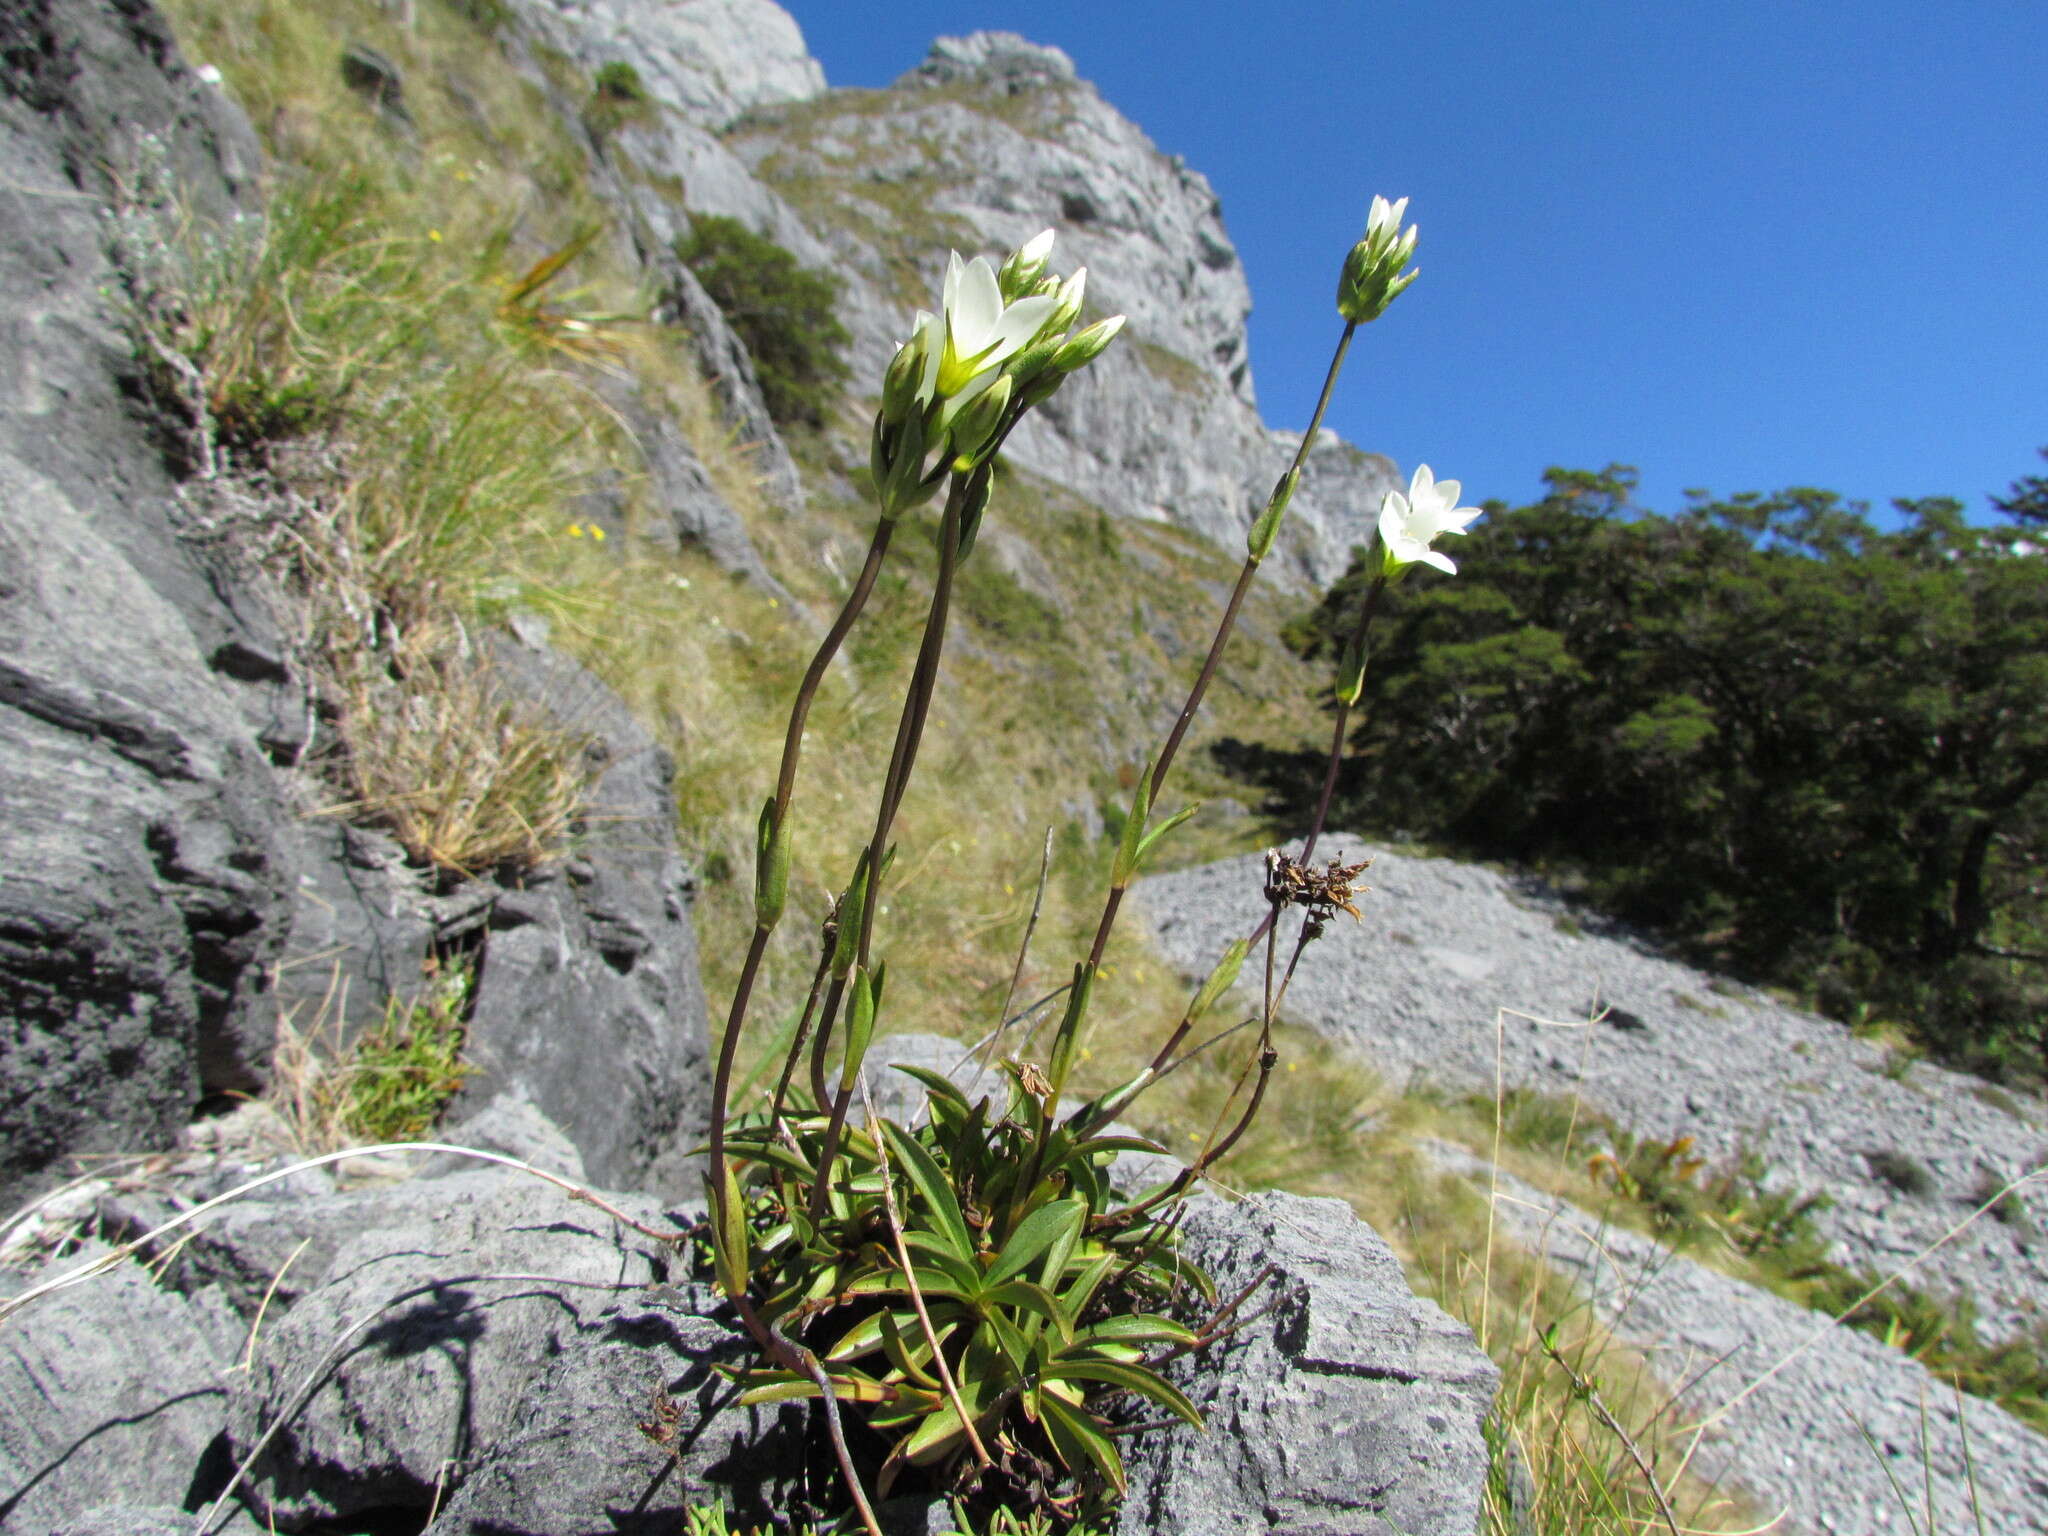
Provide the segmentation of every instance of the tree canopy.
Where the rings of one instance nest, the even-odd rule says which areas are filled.
[[[1614,465],[1601,472],[1551,470],[1543,499],[1513,510],[1495,505],[1459,547],[1456,580],[1414,574],[1385,594],[1339,810],[1356,825],[1406,829],[1477,853],[1574,867],[1601,903],[1755,975],[1797,983],[1830,1012],[1874,1010],[1910,1018],[1934,1043],[1977,1060],[2048,1066],[2048,553],[2034,544],[2048,480],[2021,480],[2004,502],[2010,524],[1973,527],[1953,499],[1897,502],[1898,527],[1886,529],[1831,492],[1807,488],[1713,500],[1697,492],[1677,517],[1645,515],[1632,504],[1633,470]],[[1306,651],[1334,650],[1370,578],[1359,563],[1295,634]]]

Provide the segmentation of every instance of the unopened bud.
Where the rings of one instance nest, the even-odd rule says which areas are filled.
[[[1090,363],[1106,349],[1126,325],[1127,316],[1116,315],[1097,322],[1071,337],[1059,349],[1052,361],[1051,368],[1062,375],[1074,372]]]
[[[1007,303],[1034,293],[1049,261],[1056,233],[1048,228],[1028,241],[1006,260],[997,275],[1000,292]]]
[[[881,411],[883,419],[892,424],[902,421],[915,406],[919,387],[924,371],[924,359],[920,333],[913,333],[911,339],[902,344],[888,366],[884,379]]]
[[[1006,373],[966,403],[955,418],[951,429],[956,471],[972,468],[991,444],[1011,404],[1014,387],[1012,379]]]
[[[1355,324],[1375,320],[1419,273],[1401,271],[1415,251],[1418,235],[1416,225],[1401,231],[1400,221],[1406,210],[1407,198],[1390,204],[1384,197],[1374,197],[1366,234],[1350,251],[1343,266],[1337,293],[1337,306],[1342,317]]]
[[[1057,291],[1055,307],[1037,333],[1042,337],[1052,337],[1066,331],[1078,318],[1082,310],[1086,287],[1086,267],[1075,271]]]

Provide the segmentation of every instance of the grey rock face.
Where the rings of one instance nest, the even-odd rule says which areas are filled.
[[[242,1329],[216,1291],[185,1297],[156,1288],[139,1266],[121,1266],[94,1284],[46,1298],[0,1327],[0,1527],[12,1532],[109,1530],[106,1522],[69,1525],[69,1519],[97,1506],[125,1503],[175,1506],[218,1491],[226,1476],[219,1439],[227,1394],[222,1371],[240,1344]],[[73,1265],[94,1256],[84,1251],[64,1261]]]
[[[114,283],[99,222],[111,167],[133,168],[143,133],[160,133],[165,170],[183,178],[200,210],[227,214],[256,163],[252,135],[236,113],[185,69],[159,16],[147,6],[41,3],[11,7],[1,22],[9,63],[0,104],[0,356],[0,803],[0,1125],[0,1199],[8,1200],[65,1152],[161,1143],[201,1094],[258,1086],[270,1056],[261,978],[279,942],[289,883],[277,795],[252,727],[285,679],[273,629],[171,529],[172,487],[149,431],[122,394],[128,353],[100,294]]]
[[[1413,1294],[1392,1251],[1341,1202],[1267,1193],[1231,1207],[1207,1198],[1193,1204],[1184,1227],[1186,1251],[1213,1274],[1221,1296],[1233,1296],[1271,1266],[1273,1274],[1245,1310],[1276,1291],[1281,1305],[1187,1369],[1182,1381],[1210,1422],[1205,1435],[1180,1430],[1138,1439],[1130,1456],[1131,1490],[1118,1527],[1123,1536],[1226,1536],[1257,1529],[1311,1536],[1373,1536],[1386,1531],[1463,1536],[1477,1528],[1488,1457],[1479,1428],[1490,1408],[1499,1377],[1466,1328]]]
[[[682,4],[651,0],[549,0],[573,55],[590,72],[614,61],[632,64],[648,92],[712,126],[722,125],[753,106],[807,99],[824,90],[823,70],[808,54],[796,21],[770,0],[686,0]]]
[[[1516,1242],[1585,1289],[1603,1322],[1648,1360],[1662,1381],[1683,1384],[1673,1397],[1679,1420],[1706,1426],[1692,1464],[1702,1473],[1751,1490],[1765,1507],[1788,1511],[1785,1529],[1842,1536],[1932,1530],[2040,1531],[2048,1527],[2048,1445],[2029,1426],[1992,1404],[1964,1397],[1918,1361],[1858,1331],[1827,1326],[1826,1320],[1558,1199],[1463,1152],[1440,1144],[1428,1150],[1432,1161],[1497,1193],[1494,1217]]]
[[[500,681],[544,710],[563,729],[587,737],[587,751],[599,766],[573,856],[530,877],[524,888],[496,894],[490,908],[466,1051],[478,1071],[457,1103],[482,1105],[502,1092],[518,1090],[569,1135],[592,1178],[608,1187],[651,1187],[681,1194],[692,1180],[685,1152],[705,1134],[709,1098],[706,1013],[688,908],[692,878],[675,845],[670,787],[674,764],[597,678],[563,658],[493,636],[492,660]]]
[[[282,1524],[440,1506],[434,1532],[587,1530],[680,1528],[683,1507],[715,1490],[752,1518],[781,1506],[803,1457],[791,1410],[736,1410],[711,1366],[747,1358],[745,1335],[715,1317],[712,1296],[673,1271],[673,1256],[588,1206],[495,1169],[309,1203],[290,1218],[342,1234],[312,1287],[264,1331],[251,1372],[236,1388],[229,1416],[232,1443],[244,1455],[281,1414],[289,1417],[255,1468],[251,1498],[263,1517]],[[638,1221],[665,1228],[660,1208],[646,1198],[610,1197]],[[671,1448],[635,1431],[640,1420],[670,1428]]]
[[[938,41],[929,59],[887,92],[846,91],[748,116],[725,141],[830,248],[850,290],[844,318],[855,336],[854,377],[876,381],[917,307],[934,304],[946,249],[1000,254],[1050,225],[1060,232],[1056,269],[1088,266],[1090,314],[1129,314],[1127,336],[1034,415],[1010,442],[1012,457],[1120,515],[1170,521],[1237,546],[1299,439],[1267,431],[1257,414],[1244,329],[1251,298],[1213,190],[1200,174],[1164,154],[1075,74],[1067,56],[1004,33]],[[1396,484],[1391,463],[1327,439],[1294,503],[1278,564],[1284,577],[1324,584],[1341,574],[1351,545],[1367,538],[1382,492]]]
[[[1990,1190],[2042,1167],[2048,1106],[2032,1096],[1985,1093],[1983,1083],[1925,1062],[1894,1075],[1881,1048],[1830,1022],[1661,955],[1649,944],[1573,909],[1532,881],[1468,864],[1375,851],[1358,837],[1325,836],[1324,850],[1373,856],[1363,923],[1338,922],[1305,955],[1288,996],[1289,1012],[1395,1080],[1410,1074],[1491,1096],[1498,1071],[1507,1085],[1580,1098],[1640,1137],[1691,1137],[1713,1161],[1760,1155],[1771,1186],[1828,1195],[1834,1204],[1813,1217],[1838,1263],[1888,1274],[1912,1262],[1912,1284],[1974,1298],[1986,1336],[2012,1337],[2048,1309],[2048,1247],[2034,1234],[2048,1209],[2039,1173],[2012,1197],[2018,1220],[1968,1219]],[[1134,894],[1171,960],[1198,975],[1264,912],[1258,856],[1141,880]],[[1925,1192],[1908,1196],[1872,1166],[1874,1150],[1926,1171]],[[1592,1017],[1611,1004],[1640,1021],[1635,1029]]]

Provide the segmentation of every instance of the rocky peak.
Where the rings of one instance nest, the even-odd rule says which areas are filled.
[[[923,63],[897,80],[898,86],[933,86],[971,80],[999,85],[1007,95],[1051,85],[1074,83],[1079,78],[1071,58],[1057,47],[1034,44],[1015,32],[983,30],[964,37],[943,37],[936,39]]]
[[[877,381],[917,307],[930,305],[948,246],[968,255],[1005,252],[1050,225],[1060,233],[1055,269],[1089,268],[1089,315],[1128,314],[1127,337],[1024,424],[1009,445],[1012,458],[1117,514],[1173,523],[1235,547],[1299,439],[1269,432],[1258,416],[1247,338],[1251,291],[1208,179],[1160,149],[1077,73],[1067,54],[1001,31],[938,39],[924,62],[886,90],[843,90],[747,116],[723,141],[790,217],[829,249],[831,265],[847,282],[843,318],[854,335],[854,379]],[[1322,585],[1342,574],[1352,544],[1366,539],[1382,492],[1396,483],[1392,464],[1325,438],[1312,459],[1276,564],[1282,577]]]

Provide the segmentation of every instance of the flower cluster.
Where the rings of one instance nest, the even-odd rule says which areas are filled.
[[[1124,316],[1110,317],[1069,335],[1081,312],[1086,284],[1085,267],[1064,280],[1046,275],[1055,233],[1048,229],[1011,254],[997,270],[982,256],[965,262],[956,251],[949,258],[938,314],[919,310],[909,338],[899,346],[886,375],[872,442],[871,465],[885,516],[895,516],[933,496],[950,472],[966,473],[991,458],[1017,420],[1103,351],[1124,326]]]

